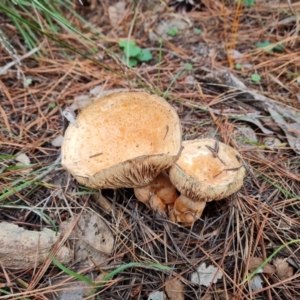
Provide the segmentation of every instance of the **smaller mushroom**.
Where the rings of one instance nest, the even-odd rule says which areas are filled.
[[[210,138],[201,139],[183,142],[183,149],[179,158],[173,165],[170,170],[170,179],[173,184],[181,194],[176,200],[170,211],[170,220],[182,223],[183,225],[190,226],[201,216],[207,202],[223,199],[239,190],[242,185],[245,174],[245,169],[239,154],[236,150],[229,146]]]
[[[134,191],[136,198],[142,202],[150,206],[153,210],[162,211],[167,211],[167,205],[173,204],[178,197],[176,189],[171,182],[167,173],[164,171],[159,174],[159,176],[148,185],[141,187],[135,188]]]

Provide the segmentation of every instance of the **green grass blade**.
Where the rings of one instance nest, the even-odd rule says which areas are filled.
[[[6,205],[0,205],[0,208],[17,209],[25,209],[30,211],[38,215],[40,218],[45,220],[49,222],[52,226],[57,236],[58,232],[58,228],[55,223],[55,221],[50,218],[47,214],[42,211],[41,210],[40,208],[36,207],[27,206],[23,205],[13,205],[10,204]]]
[[[77,273],[71,270],[64,266],[57,260],[55,258],[51,253],[50,256],[50,257],[53,263],[64,272],[69,275],[81,281],[83,281],[93,286],[94,284],[94,282],[85,276]]]
[[[280,251],[288,246],[293,244],[298,243],[300,242],[300,239],[296,239],[288,242],[286,244],[282,245],[271,254],[264,262],[260,265],[251,273],[247,276],[247,278],[240,284],[243,284],[247,282],[253,278],[256,274],[258,274],[260,270],[276,256]]]
[[[96,288],[89,294],[91,295],[95,294],[107,281],[111,279],[118,274],[123,271],[129,268],[136,267],[144,268],[148,268],[150,267],[155,268],[159,270],[167,271],[171,271],[174,269],[157,263],[142,264],[144,263],[135,262],[131,262],[131,263],[126,264],[119,267],[104,276],[104,277],[100,283],[96,285]]]
[[[273,186],[277,189],[283,194],[286,196],[288,196],[294,198],[298,200],[300,200],[300,197],[295,194],[292,193],[288,191],[282,187],[278,184],[275,183],[270,180],[265,176],[261,173],[257,171],[256,171],[259,175],[261,177],[267,182]]]
[[[165,92],[164,91],[163,98],[166,98],[168,94],[170,89],[175,82],[181,74],[183,70],[184,69],[180,70],[179,70],[175,76],[173,78],[170,84]]]

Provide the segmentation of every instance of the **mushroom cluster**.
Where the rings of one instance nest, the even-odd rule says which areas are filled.
[[[76,119],[77,127],[70,123],[66,131],[62,147],[62,166],[74,176],[78,182],[89,187],[100,189],[110,188],[114,189],[127,187],[134,188],[135,197],[155,210],[167,212],[171,220],[190,227],[201,215],[207,201],[223,199],[235,192],[242,186],[245,170],[238,152],[232,148],[220,142],[210,139],[201,139],[182,142],[182,134],[180,120],[174,108],[161,97],[143,92],[133,91],[129,92],[119,92],[97,99],[81,111]]]

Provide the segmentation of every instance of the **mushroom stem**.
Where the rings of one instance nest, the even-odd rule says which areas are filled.
[[[167,211],[167,205],[173,204],[178,196],[176,189],[170,181],[169,177],[167,173],[163,171],[159,174],[157,178],[150,183],[149,185],[141,187],[135,188],[134,191],[136,198],[142,202],[150,206],[152,209],[160,211]]]
[[[176,222],[183,223],[183,225],[187,226],[191,226],[197,219],[201,217],[203,211],[206,205],[206,201],[200,201],[196,202],[183,195],[180,195],[175,201],[174,205],[170,212],[170,217],[171,221]]]

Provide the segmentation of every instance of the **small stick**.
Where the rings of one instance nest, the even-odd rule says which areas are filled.
[[[234,168],[230,168],[224,169],[220,172],[212,177],[214,177],[214,178],[220,175],[222,172],[227,171],[238,171],[243,165],[242,163],[241,166]]]
[[[164,141],[167,135],[169,130],[169,126],[167,124],[166,128],[166,132],[164,137],[163,139]]]
[[[227,164],[218,156],[219,148],[219,143],[217,140],[215,143],[215,147],[213,148],[208,145],[204,145],[212,152],[212,154],[214,158],[218,158],[222,164],[223,163],[225,165]]]
[[[98,153],[90,156],[88,157],[91,158],[102,155],[104,153],[100,152],[102,153]]]

